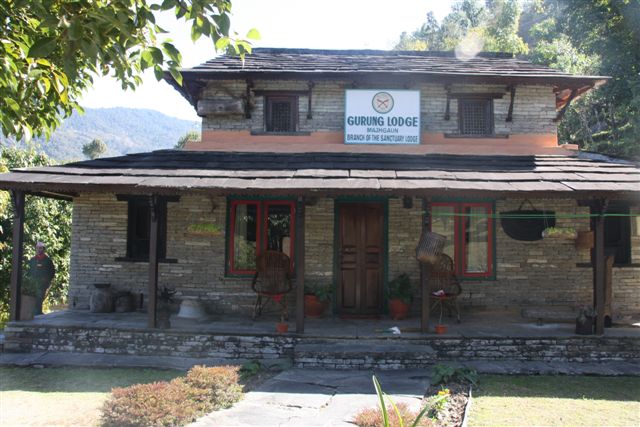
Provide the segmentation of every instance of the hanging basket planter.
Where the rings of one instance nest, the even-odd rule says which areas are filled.
[[[534,207],[529,200],[524,200],[517,210],[500,212],[500,221],[504,232],[510,237],[515,240],[522,241],[535,241],[543,239],[542,233],[545,229],[556,226],[555,211],[539,210]],[[528,202],[532,209],[528,210],[523,210],[523,205]]]
[[[577,236],[575,240],[575,245],[576,249],[582,250],[591,249],[594,247],[594,232],[590,230],[582,230],[577,232]]]
[[[416,259],[422,263],[434,263],[442,252],[446,241],[446,237],[437,233],[426,230],[424,230],[416,248]]]
[[[542,233],[543,238],[547,239],[551,238],[553,239],[568,240],[576,240],[577,236],[576,230],[572,228],[556,227],[550,227],[545,229]]]

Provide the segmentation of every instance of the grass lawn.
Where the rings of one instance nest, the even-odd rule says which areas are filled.
[[[489,426],[640,426],[640,377],[532,376],[497,376],[483,375],[475,388],[469,421],[470,427]]]
[[[147,383],[171,379],[184,374],[182,371],[168,370],[121,368],[104,369],[92,368],[14,368],[0,367],[0,427],[19,426],[95,426],[99,424],[100,408],[113,387],[122,387],[138,383]]]

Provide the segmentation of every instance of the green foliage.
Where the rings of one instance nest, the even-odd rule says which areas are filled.
[[[388,287],[388,299],[398,299],[402,300],[405,304],[410,304],[413,296],[411,284],[409,276],[405,272],[389,282]]]
[[[121,83],[123,89],[135,89],[141,82],[141,73],[151,68],[159,81],[164,75],[163,67],[180,84],[182,80],[180,73],[181,54],[163,34],[165,30],[156,24],[156,17],[162,12],[172,12],[178,20],[184,21],[191,26],[191,36],[194,41],[203,36],[210,39],[215,49],[241,55],[252,52],[250,43],[230,33],[231,0],[165,0],[161,2],[146,0],[114,0],[110,1],[72,0],[6,0],[0,3],[0,20],[5,28],[0,44],[0,85],[3,89],[0,104],[0,121],[4,135],[29,140],[32,135],[47,135],[75,110],[81,111],[78,101],[83,92],[92,85],[94,76],[111,75]],[[246,38],[259,38],[257,31],[251,30]]]
[[[91,143],[83,144],[82,151],[85,156],[93,160],[99,157],[107,151],[107,146],[102,140],[98,139],[94,139]]]
[[[178,141],[174,147],[176,149],[184,149],[185,145],[189,143],[196,143],[201,141],[201,136],[200,132],[193,130],[187,132],[187,133],[180,137]]]
[[[431,379],[432,386],[441,384],[446,385],[452,382],[468,383],[474,385],[477,383],[478,375],[476,370],[469,368],[458,368],[448,365],[438,364],[433,367],[433,375]]]
[[[208,412],[229,407],[241,398],[241,387],[238,383],[238,368],[231,366],[213,367],[193,366],[184,378],[177,378],[169,382],[157,382],[149,384],[139,384],[124,388],[114,388],[110,397],[105,403],[102,410],[102,425],[107,426],[172,426],[185,425]]]
[[[430,419],[424,417],[430,409],[429,406],[425,406],[420,412],[413,412],[403,403],[396,405],[390,397],[383,391],[381,385],[374,374],[372,379],[376,393],[379,399],[380,406],[377,410],[367,409],[360,411],[355,418],[354,423],[360,427],[378,426],[391,427],[404,427],[405,423],[413,427],[423,426],[424,427],[433,425]],[[385,403],[385,397],[389,402],[389,408]]]
[[[305,295],[314,295],[321,301],[329,301],[331,298],[333,292],[332,285],[328,284],[321,284],[317,284],[309,285],[305,285]]]
[[[69,277],[69,263],[72,211],[70,202],[27,195],[25,199],[24,246],[25,261],[29,259],[35,254],[35,243],[40,240],[46,243],[46,252],[56,267],[56,275],[53,280],[47,296],[47,304],[59,304],[65,302],[67,293]],[[9,307],[9,294],[12,253],[13,211],[12,204],[6,202],[9,198],[9,192],[0,191],[0,200],[5,200],[0,206],[0,254],[0,320],[7,318]],[[52,164],[47,156],[32,149],[26,150],[20,150],[12,148],[4,148],[0,154],[0,162],[10,169],[22,167],[43,166]]]
[[[239,370],[240,380],[245,381],[250,378],[256,375],[264,369],[263,365],[257,360],[252,360],[243,364]]]

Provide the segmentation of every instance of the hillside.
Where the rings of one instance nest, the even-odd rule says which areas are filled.
[[[101,139],[108,147],[108,151],[103,157],[119,155],[136,152],[142,152],[173,147],[181,136],[191,130],[199,130],[199,123],[170,117],[154,110],[122,108],[86,109],[83,115],[75,113],[63,122],[62,126],[56,130],[48,142],[41,138],[37,141],[48,155],[57,160],[83,159],[82,146],[96,138]]]

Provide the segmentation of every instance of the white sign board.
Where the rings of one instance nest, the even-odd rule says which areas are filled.
[[[420,144],[420,92],[413,90],[384,90],[346,90],[345,97],[345,144]]]

